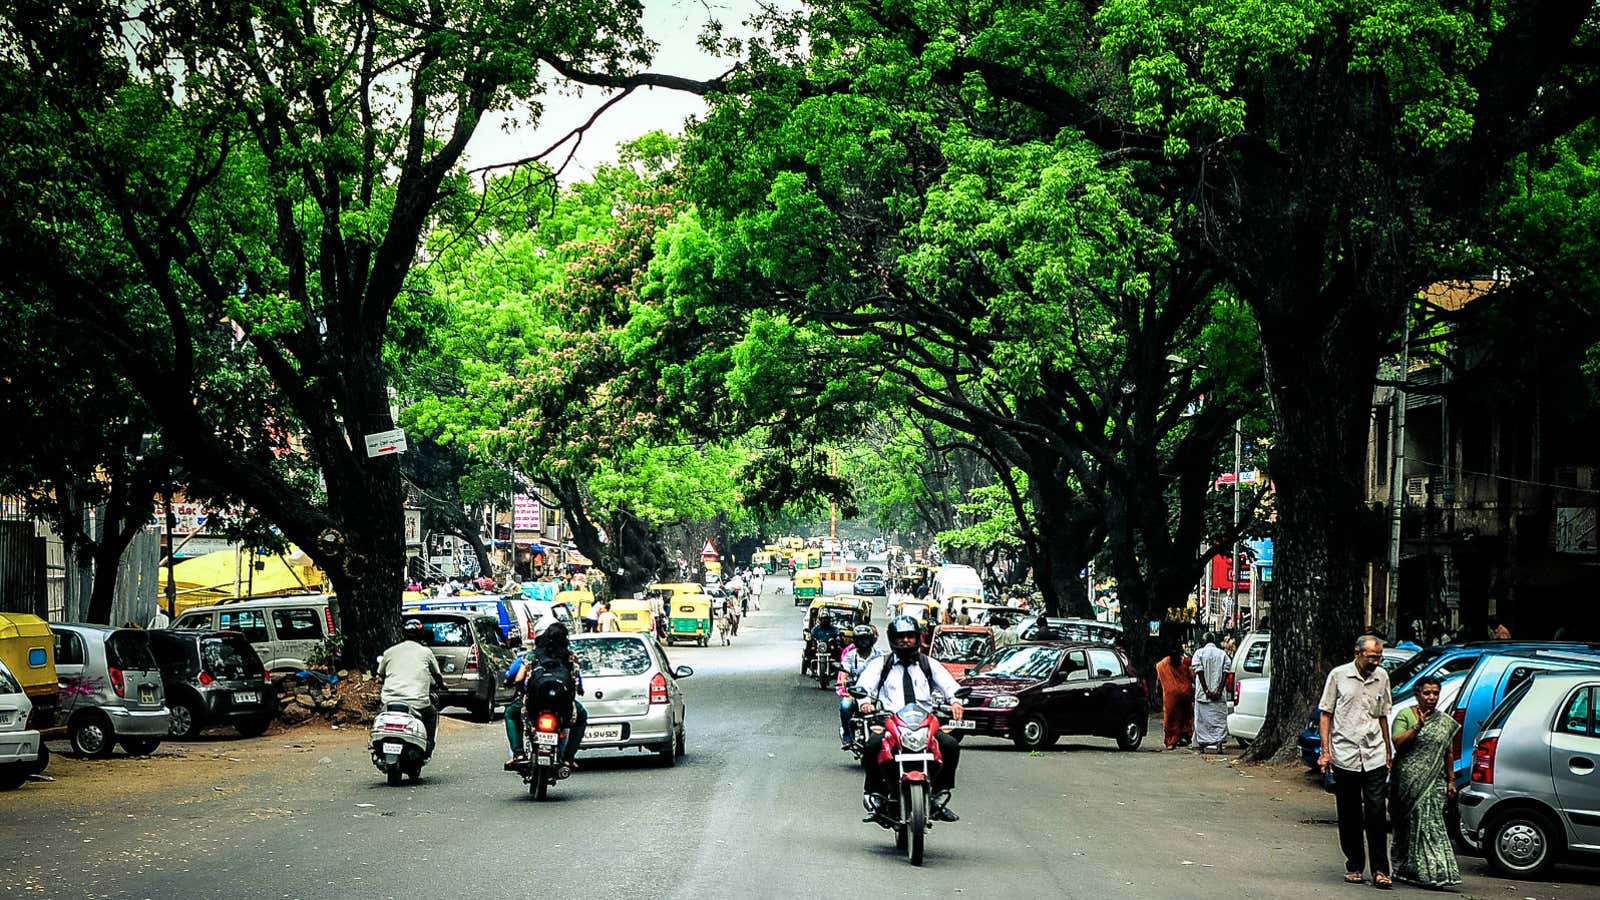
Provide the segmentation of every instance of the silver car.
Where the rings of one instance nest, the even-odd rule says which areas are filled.
[[[1600,672],[1551,673],[1540,674],[1516,687],[1486,719],[1472,754],[1470,781],[1458,796],[1463,839],[1485,855],[1492,869],[1500,874],[1524,880],[1536,878],[1559,860],[1583,857],[1600,862],[1600,695]]]
[[[87,757],[107,757],[118,742],[131,755],[143,755],[152,752],[169,732],[171,715],[166,707],[161,673],[144,631],[82,624],[51,624],[56,643],[55,656],[60,692],[60,719],[65,725],[74,752]]]
[[[673,765],[685,749],[685,706],[678,680],[692,676],[693,670],[686,666],[671,667],[664,649],[650,633],[613,633],[574,634],[571,639],[572,650],[578,659],[585,695],[580,699],[588,713],[588,724],[580,749],[639,747],[659,753],[664,765]]]

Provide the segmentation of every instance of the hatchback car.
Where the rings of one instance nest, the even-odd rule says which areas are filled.
[[[19,787],[32,775],[42,770],[47,757],[42,755],[43,745],[39,731],[30,729],[29,720],[33,706],[23,687],[3,661],[0,661],[0,789],[10,790]]]
[[[1462,748],[1472,748],[1476,743],[1484,723],[1490,715],[1517,686],[1540,673],[1577,670],[1600,671],[1600,654],[1541,650],[1519,650],[1514,652],[1489,654],[1481,657],[1470,673],[1450,712],[1461,726],[1455,749],[1455,778],[1458,786],[1465,786],[1469,781],[1471,762],[1470,754],[1460,752]]]
[[[504,640],[497,620],[489,616],[454,612],[406,613],[406,621],[419,621],[424,629],[424,645],[433,652],[443,673],[444,688],[440,693],[440,706],[458,705],[466,707],[476,719],[486,721],[492,718],[496,704],[511,701],[515,690],[504,685],[504,675],[514,660],[514,653]]]
[[[1013,627],[1021,641],[1036,641],[1043,628],[1043,623],[1047,623],[1056,640],[1096,643],[1109,646],[1121,639],[1122,629],[1120,625],[1093,619],[1036,616],[1023,620]]]
[[[580,749],[639,747],[659,753],[663,764],[671,766],[684,753],[686,708],[678,681],[694,674],[690,666],[671,667],[664,649],[652,634],[591,633],[571,636],[571,647],[579,662],[584,694],[581,700],[590,716]]]
[[[1600,672],[1548,672],[1523,681],[1491,713],[1470,756],[1470,781],[1458,796],[1463,841],[1483,853],[1494,871],[1521,880],[1536,879],[1561,859],[1600,862],[1600,714]]]
[[[1097,643],[1056,641],[1013,645],[996,651],[959,682],[973,690],[964,717],[971,725],[956,725],[956,733],[1009,738],[1020,748],[1032,750],[1050,747],[1064,734],[1083,734],[1115,738],[1122,750],[1134,750],[1141,744],[1147,729],[1146,689],[1120,651]]]
[[[150,754],[168,734],[170,721],[160,669],[144,631],[83,624],[52,624],[57,674],[61,687],[61,716],[74,752],[87,757],[108,757],[118,742],[130,755]]]
[[[864,596],[887,596],[887,583],[881,574],[862,572],[856,578],[853,588],[853,593]]]
[[[159,664],[171,719],[169,734],[173,739],[192,740],[205,728],[220,725],[232,725],[242,737],[254,737],[264,732],[276,714],[276,701],[270,676],[259,656],[241,633],[229,631],[173,630],[148,631],[151,649]]]

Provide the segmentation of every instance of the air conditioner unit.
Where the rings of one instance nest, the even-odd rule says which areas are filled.
[[[1405,479],[1405,494],[1408,501],[1420,504],[1425,503],[1430,479],[1426,476],[1410,476]]]

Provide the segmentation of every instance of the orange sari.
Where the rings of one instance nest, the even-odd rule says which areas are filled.
[[[1163,720],[1165,746],[1170,749],[1182,741],[1190,741],[1193,731],[1194,699],[1192,670],[1187,657],[1183,657],[1179,665],[1173,666],[1171,656],[1162,658],[1156,665],[1156,672],[1163,694]]]

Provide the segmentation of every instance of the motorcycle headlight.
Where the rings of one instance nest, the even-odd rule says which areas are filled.
[[[928,730],[916,729],[905,733],[902,737],[902,744],[905,750],[912,752],[922,752],[926,750],[928,745]]]
[[[997,709],[1009,709],[1014,708],[1018,705],[1019,701],[1018,697],[1010,695],[1005,695],[992,698],[989,703],[989,707]]]

